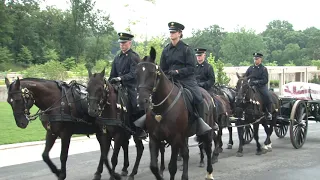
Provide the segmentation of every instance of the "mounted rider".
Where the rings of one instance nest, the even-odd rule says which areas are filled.
[[[195,73],[198,85],[203,88],[209,91],[215,83],[215,74],[212,65],[210,64],[205,60],[206,56],[206,49],[202,48],[198,48],[196,49],[195,50],[197,59],[197,63],[195,71]]]
[[[267,68],[263,65],[262,64],[262,60],[263,54],[259,53],[253,53],[254,65],[250,66],[247,70],[245,74],[246,77],[249,77],[249,85],[251,86],[255,86],[260,93],[263,97],[264,104],[264,108],[265,106],[267,111],[266,114],[267,120],[272,120],[272,114],[271,116],[272,108],[272,101],[268,89],[267,85],[269,80],[268,79],[268,72]]]
[[[112,84],[119,82],[127,89],[129,99],[129,103],[131,110],[131,114],[129,115],[130,119],[136,120],[138,118],[139,112],[137,105],[137,90],[136,88],[137,84],[135,71],[136,67],[140,60],[139,55],[131,49],[132,40],[134,36],[128,33],[118,33],[121,52],[115,57],[112,64],[112,68],[110,73],[109,80]],[[145,139],[147,136],[146,132],[142,129],[137,127],[135,135],[140,138]],[[133,121],[132,124],[133,126]]]
[[[199,87],[196,80],[195,76],[195,72],[196,64],[195,57],[188,45],[181,40],[182,36],[182,30],[184,30],[184,25],[176,22],[169,22],[168,25],[169,27],[171,43],[166,46],[162,52],[160,63],[160,67],[166,75],[171,76],[174,80],[179,82],[183,87],[191,91],[193,98],[193,102],[194,108],[196,113],[195,114],[199,129],[196,134],[199,135],[206,133],[212,129],[209,125],[207,125],[203,119],[204,113],[204,101]],[[218,127],[215,123],[214,130],[218,130]]]

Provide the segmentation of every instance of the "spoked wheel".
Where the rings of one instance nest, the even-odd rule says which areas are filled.
[[[308,125],[308,110],[305,102],[301,100],[297,100],[294,104],[291,111],[290,117],[291,121],[290,126],[290,137],[292,145],[297,149],[301,148],[304,144],[306,140]]]
[[[244,144],[249,144],[253,139],[253,130],[252,125],[248,125],[250,126],[245,126],[244,129],[243,140],[244,138]]]
[[[276,133],[277,137],[282,138],[284,138],[286,135],[288,131],[288,125],[278,124],[278,125],[274,127],[275,135]]]

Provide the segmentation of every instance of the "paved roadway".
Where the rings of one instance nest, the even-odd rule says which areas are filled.
[[[220,155],[218,163],[214,165],[214,176],[216,180],[303,180],[316,180],[320,179],[320,125],[316,124],[310,124],[307,141],[303,148],[298,150],[293,148],[290,141],[289,134],[283,139],[278,139],[274,133],[272,138],[273,144],[273,151],[260,156],[255,155],[255,141],[244,147],[244,157],[235,157],[238,141],[235,142],[234,149],[230,150],[225,149]],[[0,168],[0,180],[56,180],[56,178],[49,170],[45,163],[41,161],[28,163]],[[94,173],[98,162],[99,155],[98,151],[69,156],[67,167],[67,180],[88,180],[92,179]],[[198,167],[199,156],[197,147],[190,147],[189,180],[203,180],[205,176],[205,169]],[[139,170],[138,174],[135,179],[144,180],[148,180],[155,179],[149,168],[149,155],[148,146],[145,146],[145,150]],[[130,170],[131,170],[136,152],[134,146],[129,149],[130,155]],[[122,168],[122,151],[120,151],[118,171]],[[106,169],[104,167],[103,180],[110,179]],[[166,168],[169,158],[171,148],[167,148],[166,161]],[[264,132],[260,130],[260,142],[264,141]],[[165,174],[165,179],[169,179],[169,173],[166,169]],[[181,173],[178,169],[176,179],[180,179]],[[54,162],[59,164],[59,159],[55,157]],[[225,134],[223,142],[227,142],[227,137]],[[236,133],[234,132],[232,137],[236,140]],[[24,153],[28,157],[28,151]],[[178,161],[178,166],[182,163]]]

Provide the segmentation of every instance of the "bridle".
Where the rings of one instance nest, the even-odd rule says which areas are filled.
[[[93,96],[89,96],[89,94],[87,94],[88,104],[89,106],[90,101],[97,101],[98,103],[98,109],[99,115],[100,117],[106,105],[107,104],[111,104],[108,102],[109,94],[109,84],[108,84],[106,79],[104,79],[103,92],[102,98],[98,99],[100,98]]]
[[[19,112],[13,111],[13,114],[16,115],[24,115],[29,118],[30,117],[30,109],[35,102],[35,100],[32,93],[29,89],[25,88],[21,88],[21,85],[18,90],[8,92],[9,95],[18,94],[19,96],[19,93],[22,97],[24,105],[24,110],[23,112]],[[33,103],[29,108],[28,106],[28,101],[32,101]],[[13,100],[14,101],[13,97],[12,99],[11,97],[11,104]],[[33,120],[35,119],[29,119],[29,121]],[[16,99],[14,100],[18,100],[20,99]]]
[[[152,89],[152,92],[149,97],[149,108],[152,109],[155,107],[162,105],[169,97],[172,93],[174,88],[174,84],[172,87],[169,93],[168,94],[160,103],[156,104],[152,103],[152,98],[157,90],[159,85],[160,79],[161,74],[160,69],[158,65],[150,62],[141,62],[136,66],[142,66],[140,65],[146,64],[153,65],[155,68],[155,76],[154,83],[153,87],[148,86],[143,84],[138,86],[138,89],[145,89],[149,90]],[[172,80],[172,85],[173,83],[173,78]],[[144,67],[143,67],[141,68],[146,68]]]
[[[154,70],[155,75],[154,84],[152,87],[145,85],[140,85],[139,84],[138,89],[146,89],[150,91],[150,89],[152,89],[151,93],[149,96],[149,102],[146,98],[146,102],[144,103],[149,103],[149,109],[150,109],[152,114],[159,123],[163,117],[172,109],[179,99],[182,93],[182,85],[177,95],[171,104],[161,113],[155,113],[153,110],[154,107],[157,107],[161,105],[169,98],[172,93],[175,86],[173,80],[173,78],[171,78],[172,83],[172,87],[170,91],[167,95],[160,103],[156,104],[155,105],[152,101],[156,91],[157,91],[159,87],[160,77],[162,74],[160,69],[158,65],[150,62],[139,62],[137,66],[139,67],[144,64],[149,64],[155,67],[155,72]],[[143,65],[142,69],[145,70]],[[144,110],[147,111],[147,109]]]

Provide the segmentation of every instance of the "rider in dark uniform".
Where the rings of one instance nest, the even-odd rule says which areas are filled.
[[[192,52],[191,48],[181,40],[182,36],[182,30],[184,30],[184,26],[182,24],[175,22],[170,22],[168,25],[169,27],[171,43],[166,46],[163,51],[161,57],[160,62],[160,66],[164,73],[172,77],[175,81],[179,81],[182,86],[190,90],[193,96],[194,104],[196,111],[196,115],[198,126],[197,135],[203,134],[213,129],[205,123],[203,119],[204,111],[204,104],[203,106],[204,101],[199,87],[195,78],[195,74],[196,62],[194,54]],[[218,129],[218,125],[212,128],[216,131]]]
[[[131,113],[130,117],[135,117],[131,119],[137,120],[139,111],[137,107],[137,92],[136,88],[137,84],[135,71],[137,63],[139,63],[140,59],[138,54],[131,49],[131,46],[133,35],[126,33],[118,33],[121,52],[115,57],[113,62],[112,67],[109,78],[110,83],[121,82],[123,86],[127,89],[130,103],[131,107]],[[136,136],[142,138],[146,138],[147,136],[146,132],[142,128],[137,128]]]
[[[201,48],[197,48],[196,50],[195,48],[198,63],[197,63],[195,71],[195,73],[198,85],[208,91],[211,89],[215,82],[215,76],[214,71],[212,65],[208,63],[205,59],[206,55],[206,49]]]
[[[256,86],[256,87],[262,95],[264,100],[264,104],[267,110],[266,116],[267,114],[267,119],[270,120],[272,119],[271,110],[272,112],[272,101],[267,87],[268,81],[268,72],[266,67],[261,64],[263,63],[261,63],[263,55],[260,53],[255,53],[253,54],[254,58],[254,65],[250,66],[247,70],[245,74],[246,77],[249,77],[249,85],[252,86]]]

